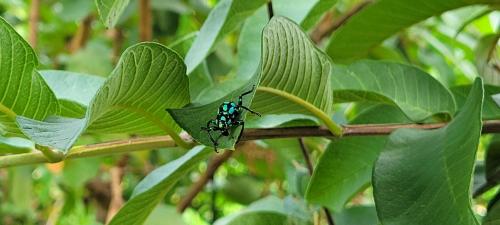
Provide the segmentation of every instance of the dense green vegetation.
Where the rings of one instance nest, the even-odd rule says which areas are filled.
[[[451,225],[500,224],[499,182],[500,178],[500,80],[500,25],[499,0],[100,0],[0,0],[0,225],[68,224],[89,225],[107,224],[242,225]],[[220,153],[215,153],[213,143],[204,127],[216,117],[220,104],[235,100],[244,92],[242,105],[260,113],[261,117],[242,109],[239,118],[246,126],[235,126],[217,141]]]

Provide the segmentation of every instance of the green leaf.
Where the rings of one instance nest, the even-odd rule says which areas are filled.
[[[496,103],[494,99],[494,94],[500,93],[500,87],[496,86],[488,85],[484,84],[484,99],[482,112],[482,116],[483,120],[487,120],[500,119],[500,107]],[[457,104],[458,108],[461,108],[465,102],[467,97],[467,92],[468,94],[471,88],[471,85],[463,85],[461,86],[456,86],[449,89],[453,94]]]
[[[270,114],[272,115],[264,115],[261,117],[256,118],[252,118],[252,119],[247,121],[245,127],[252,128],[266,128],[281,127],[290,123],[299,122],[303,122],[309,125],[317,125],[318,123],[317,119],[311,116],[300,114],[282,114],[276,115]]]
[[[50,70],[41,70],[40,73],[44,80],[54,93],[58,100],[69,100],[87,107],[90,103],[92,99],[103,84],[106,80],[104,78],[87,74],[77,73],[68,71]]]
[[[147,134],[168,133],[180,146],[184,143],[177,134],[181,130],[164,110],[168,107],[181,107],[189,102],[188,81],[185,71],[185,67],[178,55],[162,45],[153,43],[141,43],[128,48],[123,54],[115,70],[99,89],[91,102],[84,118],[78,119],[59,117],[51,117],[44,121],[38,121],[18,116],[17,121],[24,133],[38,144],[51,147],[66,152],[87,128],[93,132],[114,133],[125,133],[129,132]]]
[[[340,225],[377,225],[378,221],[376,211],[374,206],[356,206],[347,208],[338,213],[334,215],[335,224]]]
[[[257,200],[261,197],[262,193],[262,188],[264,188],[264,183],[251,176],[246,176],[231,176],[227,177],[226,181],[223,186],[221,191],[224,195],[224,196],[232,201],[236,202],[240,204],[247,205]]]
[[[2,18],[0,18],[0,122],[4,135],[21,135],[20,131],[15,123],[16,116],[22,116],[33,119],[42,120],[51,115],[57,114],[60,111],[58,102],[53,93],[36,70],[38,64],[38,60],[33,50],[27,42]]]
[[[368,104],[364,102],[363,103],[359,103],[353,106],[350,111],[351,114],[349,120],[351,124],[380,124],[401,123],[412,123],[401,110],[397,107],[393,105],[381,104]]]
[[[308,225],[312,224],[309,220],[310,217],[307,214],[301,207],[296,205],[295,200],[287,199],[284,201],[274,196],[270,196],[253,203],[248,207],[241,211],[222,218],[216,221],[213,225],[259,225],[263,224],[290,225]]]
[[[95,0],[95,3],[97,7],[101,20],[105,25],[106,27],[110,28],[114,27],[117,22],[129,3],[129,0]]]
[[[373,164],[386,142],[386,137],[371,137],[345,137],[334,141],[328,145],[328,147],[321,157],[315,170],[307,189],[306,196],[308,202],[323,205],[335,211],[339,211],[344,207],[345,203],[357,193],[366,187],[370,181]]]
[[[14,154],[25,153],[30,152],[35,150],[35,146],[34,146],[33,142],[30,141],[26,139],[18,137],[6,137],[0,136],[0,154],[6,154],[10,153]]]
[[[175,207],[170,205],[161,204],[156,207],[149,216],[147,220],[144,223],[144,225],[156,225],[167,224],[166,221],[168,221],[168,224],[177,225],[186,225],[186,224],[183,219],[181,214],[177,212]]]
[[[238,58],[237,79],[247,79],[251,77],[258,71],[261,53],[262,37],[262,31],[266,25],[268,21],[267,11],[267,7],[263,6],[255,12],[255,14],[248,18],[245,22],[243,26],[238,40],[237,53]]]
[[[470,189],[472,172],[474,165],[481,129],[481,113],[483,98],[483,92],[482,81],[478,78],[475,82],[466,101],[459,114],[445,127],[434,130],[402,129],[397,130],[390,135],[388,143],[375,164],[373,175],[374,197],[379,218],[382,224],[386,225],[399,224],[420,224],[463,225],[478,224],[471,207]]]
[[[66,70],[82,73],[88,74],[92,74],[101,76],[105,77],[112,71],[114,63],[112,61],[112,48],[105,43],[107,42],[90,40],[85,46],[73,54],[69,56]]]
[[[206,130],[201,130],[201,127],[206,127],[209,121],[216,118],[219,106],[224,102],[229,101],[237,102],[240,95],[245,92],[253,90],[251,93],[243,97],[243,106],[250,106],[255,92],[254,87],[258,86],[260,74],[256,74],[252,79],[242,86],[223,97],[207,104],[199,105],[190,105],[181,109],[167,109],[167,110],[175,121],[199,143],[209,146],[213,145]],[[218,147],[222,149],[226,148],[233,149],[242,128],[240,125],[239,127],[231,129],[229,136],[222,136],[218,142]],[[246,121],[245,120],[247,112],[244,109],[240,115],[240,120]],[[215,138],[220,134],[217,132],[212,132]]]
[[[299,26],[286,18],[277,16],[272,19],[263,31],[262,46],[261,69],[262,79],[252,107],[263,113],[274,113],[272,114],[292,113],[307,114],[316,116],[335,134],[340,134],[341,130],[331,119],[329,115],[332,113],[333,99],[330,76],[332,66],[329,57],[316,48],[305,33],[301,30]]]
[[[301,27],[306,30],[308,30],[314,26],[328,10],[330,10],[337,2],[337,0],[317,0],[316,4],[310,9],[305,17],[300,23]]]
[[[202,146],[196,146],[180,158],[160,167],[156,169],[143,179],[135,188],[131,198],[127,202],[113,218],[109,224],[110,225],[119,225],[123,224],[134,225],[139,225],[143,224],[153,210],[162,200],[170,189],[184,176],[194,167],[208,156],[212,151],[206,149]]]
[[[307,190],[306,195],[308,202],[317,204],[328,207],[334,211],[339,212],[350,199],[357,193],[361,191],[368,186],[371,181],[372,168],[375,161],[386,142],[387,138],[378,136],[367,136],[365,137],[344,137],[340,139],[335,139],[330,143],[317,164]],[[409,121],[401,111],[396,106],[376,104],[378,105],[371,105],[360,110],[350,122],[352,124],[396,123],[408,123]]]
[[[332,58],[336,62],[349,62],[363,57],[367,55],[369,51],[381,43],[386,39],[407,27],[433,16],[438,15],[446,11],[470,5],[483,3],[488,4],[498,3],[498,0],[442,0],[438,1],[432,0],[420,0],[416,1],[410,0],[381,0],[375,2],[368,6],[360,12],[351,17],[348,21],[333,34],[326,51]]]
[[[199,32],[193,44],[187,54],[185,60],[187,67],[187,73],[190,74],[208,55],[211,51],[214,45],[219,41],[227,34],[233,30],[244,20],[251,15],[261,6],[267,2],[266,0],[255,0],[251,1],[243,0],[221,0],[210,13]]]
[[[470,24],[484,16],[489,14],[489,13],[493,12],[493,9],[489,7],[485,6],[479,6],[470,10],[473,12],[470,12],[467,16],[461,23],[455,34],[455,38],[456,37]]]
[[[348,66],[337,66],[334,71],[331,77],[334,90],[334,98],[336,103],[354,101],[372,101],[391,104],[398,106],[406,115],[410,119],[417,122],[421,121],[435,114],[446,114],[452,117],[455,112],[455,102],[449,90],[448,90],[434,78],[428,74],[414,67],[396,63],[363,60],[352,64]]]
[[[92,12],[93,8],[93,4],[92,1],[84,1],[64,0],[60,1],[60,2],[62,6],[62,10],[58,13],[56,15],[60,17],[63,21],[70,22],[80,21],[84,19],[88,14]]]
[[[105,81],[102,77],[65,71],[51,70],[44,70],[39,72],[47,84],[54,93],[59,102],[61,110],[59,115],[61,116],[75,118],[82,118],[85,116],[85,112],[92,99]]]

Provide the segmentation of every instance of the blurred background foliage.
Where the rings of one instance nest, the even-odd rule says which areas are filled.
[[[122,155],[66,161],[61,163],[0,169],[0,224],[7,225],[55,224],[63,225],[68,224],[91,225],[104,224],[123,199],[129,199],[135,186],[142,178],[156,167],[179,157],[185,152],[181,149],[157,150]],[[145,224],[181,224],[200,225],[209,224],[217,218],[237,212],[253,202],[269,195],[294,198],[292,201],[302,201],[309,177],[297,138],[249,142],[239,147],[240,151],[218,170],[213,180],[193,201],[190,208],[181,214],[176,212],[176,206],[208,165],[204,162],[179,182],[150,216]],[[428,19],[398,33],[370,52],[369,58],[400,62],[414,65],[426,71],[448,87],[470,84],[473,79],[481,74],[487,84],[499,85],[500,57],[498,41],[500,34],[500,12],[484,6],[471,6],[447,12],[439,16]],[[139,26],[138,1],[132,0],[114,28],[108,30],[99,19],[94,1],[86,0],[42,0],[41,4],[36,51],[40,60],[39,69],[55,69],[86,73],[105,77],[110,73],[124,49],[140,41]],[[151,0],[153,32],[151,40],[174,48],[183,56],[188,49],[187,40],[192,40],[218,0]],[[239,70],[238,41],[244,30],[239,27],[215,46],[214,50],[202,64],[204,72],[208,74],[213,82],[200,83],[195,89],[200,92],[194,98],[203,102],[203,92],[216,92],[230,86]],[[377,224],[371,188],[367,188],[351,199],[344,211],[335,213],[334,217],[338,224]],[[6,19],[27,40],[30,1],[16,0],[0,0],[0,16]],[[391,106],[347,104],[337,104],[334,120],[342,124],[362,117],[366,110],[376,107],[391,111]],[[311,152],[312,161],[316,163],[329,141],[321,138],[306,138],[305,143]],[[326,13],[336,19],[361,1],[340,0]],[[485,215],[487,202],[494,196],[496,188],[475,200],[475,212],[479,215]],[[289,8],[293,3],[285,0],[276,1],[274,5],[276,14],[299,15]],[[87,134],[78,144],[92,143],[124,137]],[[485,150],[498,138],[487,135],[482,137],[478,159],[483,160]],[[479,162],[474,182],[477,186],[484,181],[484,166]],[[327,37],[318,44],[324,47],[327,42]],[[117,188],[115,183],[121,181],[122,186]],[[261,19],[267,20],[267,15],[263,13]]]

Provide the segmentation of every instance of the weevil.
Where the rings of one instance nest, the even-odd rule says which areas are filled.
[[[244,109],[249,112],[258,116],[262,115],[243,105],[243,97],[253,92],[256,86],[253,86],[251,90],[243,93],[238,97],[237,103],[230,101],[225,101],[219,106],[216,118],[208,121],[206,127],[201,127],[202,130],[207,131],[209,137],[214,146],[215,152],[218,152],[218,143],[219,139],[223,136],[229,136],[231,129],[241,126],[242,128],[238,136],[237,141],[240,139],[244,128],[244,121],[240,117]],[[219,132],[218,136],[214,138],[211,132]]]

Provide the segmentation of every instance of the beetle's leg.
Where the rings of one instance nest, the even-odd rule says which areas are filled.
[[[217,148],[218,144],[218,140],[220,137],[220,136],[216,139],[214,139],[211,133],[211,131],[215,131],[218,130],[218,126],[217,128],[215,120],[211,120],[207,122],[207,127],[201,127],[201,129],[207,131],[207,132],[212,143],[213,143],[215,152],[219,153],[218,152]]]
[[[213,144],[214,142],[214,149],[216,153],[219,153],[217,148],[218,146],[218,142],[221,137],[222,137],[222,133],[220,133],[218,137],[214,140],[212,139]]]
[[[238,105],[242,106],[241,105],[243,104],[243,96],[247,95],[253,92],[255,88],[255,85],[253,85],[252,89],[249,91],[242,93],[238,98]]]
[[[248,111],[253,114],[257,115],[257,116],[261,117],[261,114],[250,109],[249,108],[242,105],[240,105],[240,107]]]
[[[237,125],[240,126],[241,124],[241,129],[236,142],[237,143],[239,142],[244,130],[244,121],[240,120],[238,122],[237,120]]]

